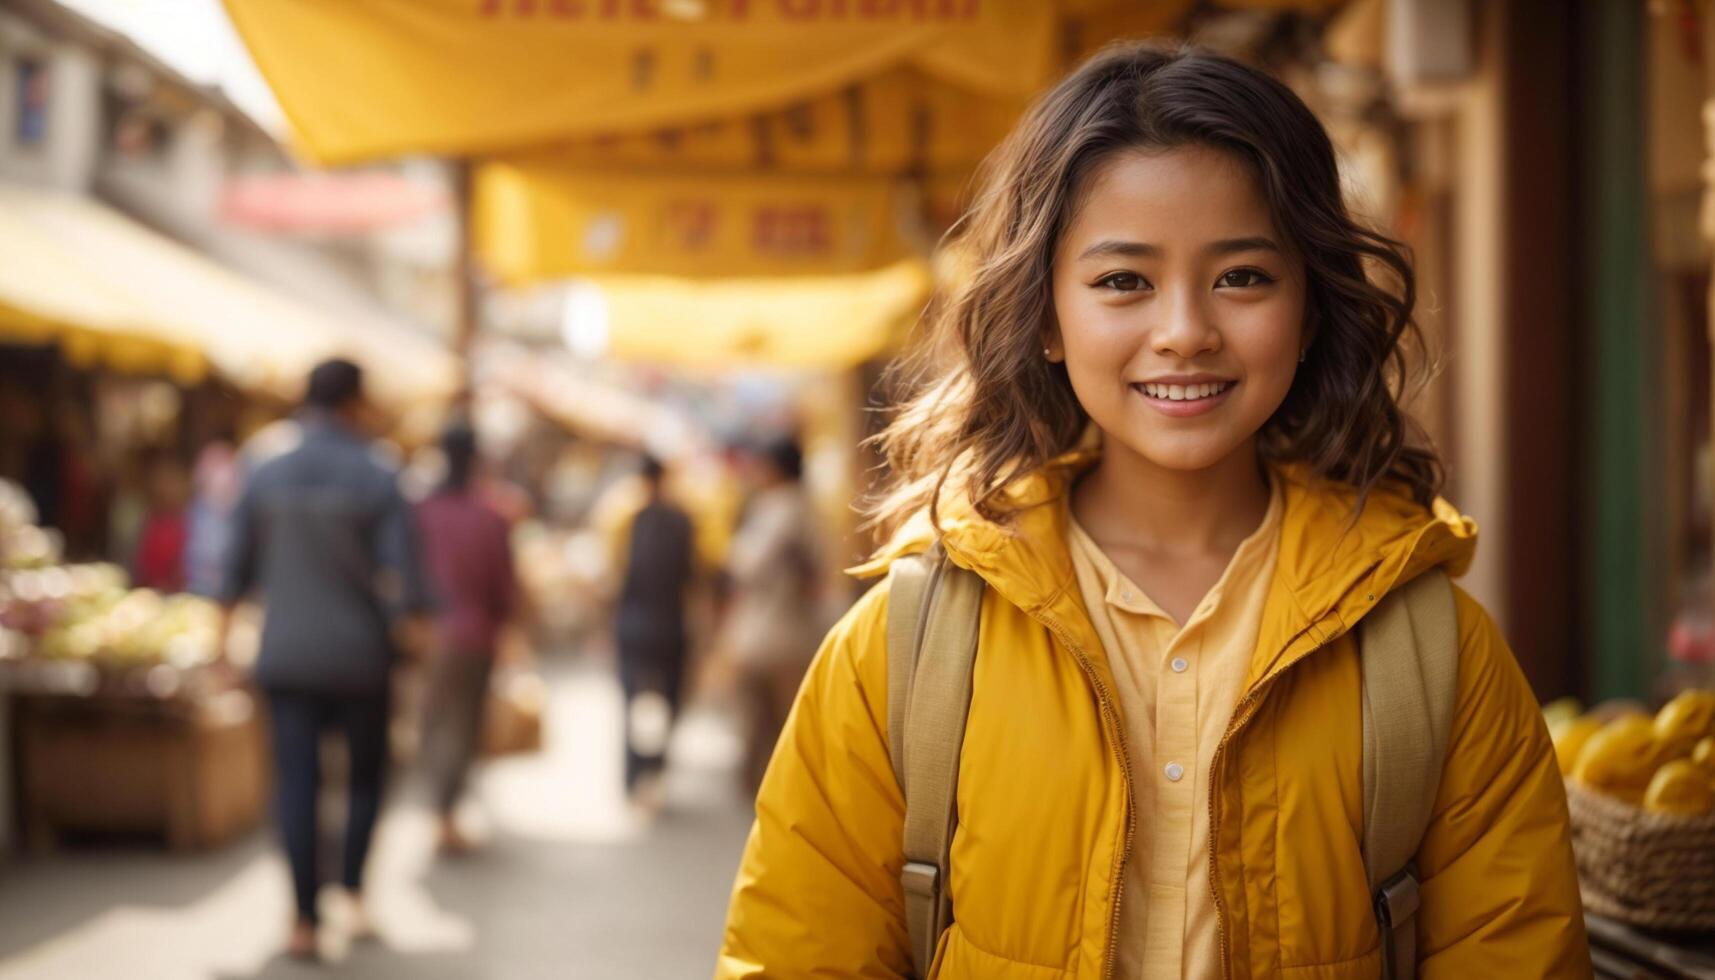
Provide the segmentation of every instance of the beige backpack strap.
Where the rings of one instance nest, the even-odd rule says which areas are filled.
[[[889,722],[893,766],[905,799],[902,884],[915,976],[927,976],[940,935],[953,920],[946,879],[952,835],[956,822],[956,794],[959,760],[970,701],[983,579],[950,563],[936,549],[926,556],[893,563],[888,612]]]
[[[905,721],[917,656],[919,627],[924,620],[924,602],[927,597],[932,566],[926,555],[912,555],[895,559],[890,566],[887,618],[887,654],[889,750],[897,784],[904,789]]]
[[[1431,817],[1451,728],[1457,689],[1458,631],[1451,582],[1441,569],[1432,569],[1390,594],[1359,624],[1363,697],[1364,857],[1382,942],[1384,980],[1407,980],[1416,976],[1415,918],[1419,903],[1419,884],[1414,859]]]

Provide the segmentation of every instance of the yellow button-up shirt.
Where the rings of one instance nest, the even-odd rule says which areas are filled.
[[[1263,522],[1238,548],[1221,577],[1182,628],[1113,564],[1075,520],[1067,521],[1072,557],[1084,603],[1110,661],[1125,722],[1127,748],[1134,772],[1136,837],[1125,871],[1120,913],[1117,974],[1122,980],[1218,976],[1220,969],[1217,920],[1209,874],[1208,778],[1213,755],[1242,692],[1278,553],[1283,497],[1277,480]]]

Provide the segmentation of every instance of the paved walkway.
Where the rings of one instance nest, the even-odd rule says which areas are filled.
[[[736,738],[722,716],[707,710],[690,712],[677,733],[665,813],[651,826],[640,825],[626,809],[620,795],[619,692],[604,669],[588,665],[552,670],[547,752],[490,765],[477,784],[478,807],[491,840],[481,853],[452,861],[431,859],[432,823],[427,813],[407,803],[394,806],[382,823],[371,865],[370,900],[381,941],[353,945],[340,940],[337,895],[329,896],[329,964],[308,968],[277,956],[289,911],[288,876],[267,832],[210,855],[172,856],[148,847],[80,851],[0,865],[0,980],[151,978],[178,980],[316,977],[408,978],[700,978],[711,973],[730,884],[750,817],[732,789]]]

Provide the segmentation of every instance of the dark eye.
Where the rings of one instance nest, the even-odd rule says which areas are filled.
[[[1217,286],[1240,288],[1267,284],[1276,281],[1271,277],[1257,269],[1246,268],[1233,270],[1223,274],[1218,281]]]
[[[1134,273],[1122,272],[1116,272],[1108,275],[1097,281],[1096,286],[1120,291],[1134,291],[1150,287],[1147,281],[1142,277]]]

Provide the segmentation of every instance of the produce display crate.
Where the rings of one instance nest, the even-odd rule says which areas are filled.
[[[1646,812],[1642,808],[1568,781],[1566,788],[1571,818],[1573,846],[1585,908],[1590,912],[1647,929],[1685,931],[1715,931],[1715,815],[1683,816]]]
[[[157,835],[174,851],[217,847],[258,825],[266,799],[265,741],[254,697],[242,689],[191,697],[159,697],[119,693],[33,693],[13,688],[18,807],[24,839],[31,848],[49,848],[64,836],[76,834]]]

